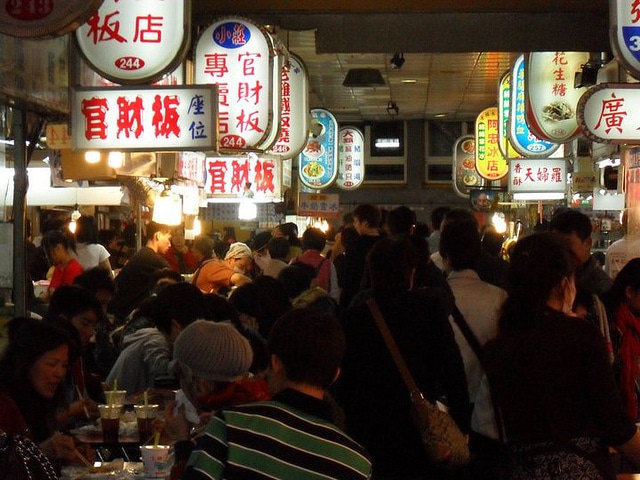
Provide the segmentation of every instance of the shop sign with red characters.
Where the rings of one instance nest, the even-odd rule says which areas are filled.
[[[0,34],[21,38],[43,38],[55,36],[61,36],[72,31],[84,22],[102,4],[103,0],[1,0],[0,5]]]
[[[640,142],[640,118],[637,114],[640,108],[640,87],[636,84],[622,84],[604,83],[592,87],[582,96],[578,105],[578,117],[582,130],[586,137],[595,142],[620,144]]]
[[[356,189],[363,183],[365,174],[364,149],[364,135],[360,130],[354,127],[343,127],[339,129],[338,154],[338,173],[336,179],[336,186],[345,190],[352,190]]]
[[[298,201],[299,205],[297,211],[298,216],[318,217],[327,218],[339,218],[339,194],[301,193],[300,192]]]
[[[270,202],[281,197],[281,167],[282,161],[273,157],[260,157],[252,154],[236,157],[207,157],[205,163],[205,171],[206,177],[204,190],[207,197],[222,200],[238,201],[243,196],[247,197],[248,192],[253,202]]]
[[[72,136],[74,149],[86,150],[109,149],[136,151],[186,150],[207,151],[216,150],[217,91],[215,86],[202,85],[200,86],[166,87],[147,87],[88,89],[80,88],[74,89],[72,99]]]
[[[481,112],[478,116],[475,123],[475,149],[476,169],[480,176],[490,181],[498,180],[506,176],[508,172],[508,164],[499,147],[499,135],[500,121],[498,117],[498,107],[489,107]]]
[[[518,159],[510,162],[509,192],[513,194],[516,193],[537,193],[542,192],[549,193],[553,192],[564,193],[566,189],[566,161],[563,159]]]
[[[279,137],[275,145],[270,149],[269,153],[277,155],[284,159],[292,158],[299,154],[306,144],[308,127],[308,81],[306,69],[301,59],[290,52],[288,62],[282,68],[282,93],[280,130]]]
[[[527,123],[536,136],[554,143],[566,143],[580,134],[580,128],[577,117],[577,103],[588,87],[574,88],[574,82],[575,76],[589,60],[589,52],[557,52],[534,52],[529,54],[525,66],[526,77],[527,115]]]
[[[175,69],[184,59],[190,42],[190,0],[104,0],[103,4],[76,32],[75,37],[80,51],[94,70],[107,79],[118,84],[133,84],[150,83]]]
[[[196,84],[217,84],[219,88],[219,125],[220,149],[222,153],[236,154],[243,151],[264,151],[270,149],[278,138],[280,125],[281,93],[282,88],[281,73],[283,59],[272,36],[263,28],[248,20],[228,17],[217,21],[203,31],[197,42],[194,60],[195,80]]]

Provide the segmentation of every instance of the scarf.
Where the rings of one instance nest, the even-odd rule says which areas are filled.
[[[636,378],[640,370],[638,366],[638,358],[640,355],[640,319],[631,312],[626,304],[622,304],[615,312],[615,321],[622,334],[622,339],[620,349],[620,386],[623,403],[628,414],[633,421],[637,421],[638,415],[638,410],[636,388]]]
[[[220,391],[199,396],[198,401],[205,411],[211,411],[230,406],[259,401],[269,400],[270,396],[267,384],[262,378],[250,377],[252,378],[244,378],[230,383]]]

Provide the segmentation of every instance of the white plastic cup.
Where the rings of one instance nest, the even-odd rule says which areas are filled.
[[[105,390],[106,403],[108,404],[125,405],[126,401],[127,391],[125,390]]]
[[[145,478],[166,478],[170,476],[169,453],[170,446],[164,445],[159,445],[156,447],[152,445],[144,445],[140,447],[141,451],[141,456],[144,468],[144,474]]]

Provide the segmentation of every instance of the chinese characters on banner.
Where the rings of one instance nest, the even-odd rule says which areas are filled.
[[[580,132],[576,114],[578,102],[582,94],[586,91],[588,87],[574,88],[575,74],[581,71],[583,65],[589,61],[589,52],[567,52],[557,51],[555,52],[534,52],[529,54],[525,67],[526,75],[527,116],[528,124],[537,136],[551,142],[564,143],[576,137]]]
[[[181,87],[143,87],[126,89],[118,88],[94,89],[77,89],[73,91],[72,106],[73,144],[75,149],[111,149],[141,151],[146,150],[215,150],[216,142],[216,86],[185,86]]]
[[[301,193],[299,195],[299,204],[297,212],[298,216],[332,218],[339,218],[339,194],[323,194]]]
[[[364,137],[361,131],[353,127],[343,127],[339,129],[338,156],[338,172],[335,185],[344,190],[353,190],[358,188],[364,181]]]
[[[581,97],[578,106],[578,116],[580,124],[586,137],[595,142],[621,144],[638,142],[640,138],[640,117],[636,113],[640,107],[640,90],[636,84],[623,84],[603,83],[591,88]]]
[[[205,180],[205,154],[201,152],[181,152],[178,158],[177,175],[180,178],[193,182],[198,187],[203,187]]]
[[[241,197],[245,190],[247,183],[251,183],[252,198],[254,202],[269,201],[281,198],[281,175],[280,166],[282,162],[273,158],[248,158],[244,156],[235,158],[231,157],[207,157],[205,163],[205,172],[206,178],[204,191],[209,198],[229,198],[237,200]]]
[[[498,111],[497,107],[491,107],[482,111],[478,116],[475,123],[475,133],[476,143],[475,147],[476,167],[477,172],[485,179],[491,181],[499,180],[507,175],[508,171],[508,166],[507,161],[502,154],[499,147],[499,124]]]
[[[277,133],[280,125],[281,91],[281,57],[277,54],[273,40],[265,30],[247,20],[231,18],[225,18],[214,23],[203,31],[197,42],[194,61],[195,79],[196,84],[217,84],[219,88],[219,122],[220,152],[231,153],[246,150],[267,150],[277,139]]]
[[[185,6],[190,0],[105,0],[87,21],[76,30],[76,39],[81,52],[93,68],[107,79],[119,84],[148,83],[154,81],[176,68],[185,57],[190,37],[190,9]]]
[[[610,41],[612,49],[617,60],[635,77],[640,77],[640,3],[636,0],[609,0],[610,22]]]
[[[503,156],[508,159],[513,158],[520,158],[522,157],[513,147],[509,139],[508,133],[509,129],[511,92],[511,72],[507,71],[502,77],[499,84],[499,94],[498,113],[500,121],[499,127],[500,129],[499,140],[498,145]]]
[[[520,55],[516,60],[512,68],[511,75],[512,82],[510,94],[509,133],[509,138],[515,150],[522,155],[528,158],[541,157],[548,157],[559,148],[559,144],[556,144],[539,139],[532,133],[526,121],[526,113],[525,109],[526,99],[524,55]]]
[[[328,187],[333,183],[337,175],[338,157],[338,123],[332,113],[324,109],[317,108],[311,110],[311,119],[310,132],[305,147],[299,157],[299,178],[306,187],[319,189]]]
[[[544,159],[544,162],[539,159],[518,159],[510,162],[509,173],[509,189],[510,193],[555,192],[564,193],[566,188],[566,161],[563,159]]]
[[[308,121],[308,82],[306,70],[301,59],[293,54],[289,54],[289,63],[282,68],[282,91],[280,132],[278,140],[268,153],[278,155],[284,159],[293,158],[304,148],[307,139]]]

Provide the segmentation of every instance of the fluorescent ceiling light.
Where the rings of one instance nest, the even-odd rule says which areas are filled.
[[[380,138],[375,141],[375,146],[376,148],[387,149],[394,149],[400,148],[400,139],[398,138]]]
[[[522,200],[526,201],[531,200],[560,200],[565,198],[565,192],[522,192],[520,193],[513,193],[513,200]]]

